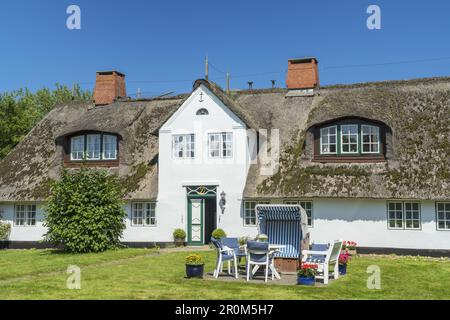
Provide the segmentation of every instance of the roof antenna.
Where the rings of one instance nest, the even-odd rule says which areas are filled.
[[[275,88],[276,80],[271,80],[272,88],[272,89]]]
[[[248,83],[249,87],[249,90],[252,90],[253,86],[253,81],[249,81]]]
[[[209,67],[208,54],[206,54],[205,63],[205,80],[209,81],[208,80],[209,76]]]
[[[230,92],[230,74],[228,71],[226,74],[226,91],[228,95]]]

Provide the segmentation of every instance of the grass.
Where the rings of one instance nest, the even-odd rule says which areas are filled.
[[[353,259],[348,268],[348,275],[332,282],[327,287],[312,287],[259,284],[184,278],[184,259],[187,252],[159,252],[142,249],[124,249],[100,254],[85,254],[81,255],[63,254],[50,250],[8,251],[0,251],[0,299],[434,299],[450,299],[450,260],[387,256],[360,256]],[[65,285],[68,277],[66,273],[68,265],[78,265],[81,269],[81,290],[68,290]],[[366,286],[368,275],[366,271],[369,265],[378,265],[381,269],[381,290],[369,290]],[[215,253],[211,251],[200,252],[206,262],[205,269],[208,273],[214,269]]]

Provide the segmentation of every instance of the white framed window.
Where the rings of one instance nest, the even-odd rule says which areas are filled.
[[[131,220],[132,226],[156,226],[157,222],[156,217],[156,202],[137,202],[132,204],[132,218]]]
[[[103,135],[103,155],[102,153],[103,160],[116,160],[117,158],[117,137],[113,135]]]
[[[337,152],[337,126],[331,126],[333,127],[322,128],[320,134],[320,153],[323,154],[336,154]]]
[[[84,159],[85,145],[85,135],[81,136],[71,137],[71,154],[70,156],[72,161],[78,160],[82,160]]]
[[[417,230],[421,230],[421,221],[420,202],[410,202],[392,201],[388,201],[388,225],[389,229],[398,229]]]
[[[183,135],[174,135],[173,138],[173,157],[176,158],[180,159],[187,158],[195,158],[195,135],[193,134],[187,134]]]
[[[403,202],[394,202],[390,201],[392,202],[388,202],[388,225],[390,229],[403,229]]]
[[[101,158],[101,135],[99,134],[90,134],[86,136],[86,156],[88,160],[100,160]]]
[[[214,158],[231,158],[233,155],[233,134],[228,132],[223,132],[221,133],[212,133],[208,134],[209,157]]]
[[[257,224],[257,219],[255,207],[259,204],[269,204],[272,202],[268,201],[244,201],[244,226],[256,226]]]
[[[405,202],[404,205],[405,228],[406,229],[421,229],[421,220],[420,203],[418,202]]]
[[[436,205],[436,214],[437,230],[444,231],[450,231],[450,202],[437,202]]]
[[[18,226],[36,226],[36,205],[34,204],[18,204],[16,205],[15,206],[15,225]]]
[[[380,151],[380,132],[379,127],[366,125],[361,125],[362,153],[364,154],[379,153]]]
[[[344,154],[355,154],[359,152],[358,143],[359,145],[359,140],[358,125],[343,125],[340,127],[341,131],[341,153]]]
[[[291,205],[300,205],[306,212],[308,219],[308,225],[309,227],[313,227],[313,203],[312,201],[296,200],[286,200],[285,199],[284,204]]]

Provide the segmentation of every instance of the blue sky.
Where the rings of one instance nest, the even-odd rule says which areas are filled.
[[[93,0],[13,0],[2,0],[0,10],[0,92],[26,87],[34,90],[44,87],[53,87],[56,82],[65,84],[80,83],[84,88],[93,89],[96,71],[116,69],[127,74],[128,94],[134,94],[138,88],[148,96],[157,95],[167,91],[190,92],[193,80],[204,75],[204,58],[207,52],[212,64],[210,77],[221,85],[225,84],[223,71],[231,72],[231,88],[245,88],[249,80],[254,81],[254,87],[270,87],[270,79],[276,79],[278,85],[284,86],[288,58],[307,56],[315,56],[319,59],[321,84],[347,83],[450,75],[450,42],[447,37],[450,30],[450,0],[417,1],[403,0],[290,1],[236,0],[163,1],[135,0],[121,1]],[[80,5],[82,12],[82,29],[71,31],[66,28],[66,8],[71,4]],[[380,5],[382,12],[382,29],[374,31],[366,28],[367,7],[372,4]],[[448,59],[361,67],[355,65],[379,64],[430,59],[447,58]],[[355,66],[350,68],[332,68],[347,65]]]

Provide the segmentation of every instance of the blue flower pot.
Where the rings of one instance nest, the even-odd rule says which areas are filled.
[[[341,265],[340,263],[339,268],[339,274],[341,275],[345,275],[347,272],[347,264]]]
[[[314,286],[315,284],[315,277],[306,277],[298,276],[297,283],[299,285],[303,285]]]
[[[186,274],[188,278],[203,278],[204,269],[204,265],[186,265]]]

